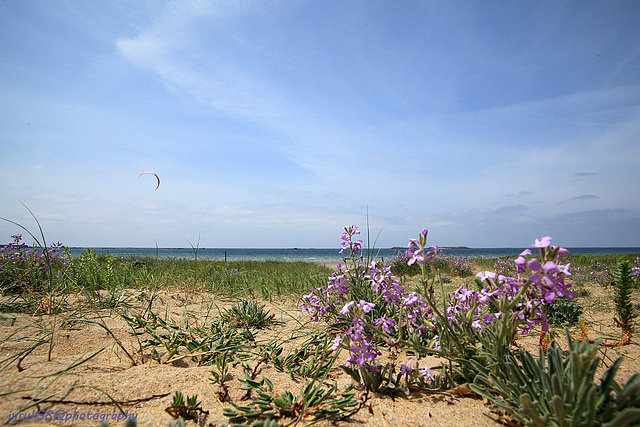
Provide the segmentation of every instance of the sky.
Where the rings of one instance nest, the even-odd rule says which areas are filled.
[[[356,225],[380,247],[404,246],[427,227],[430,245],[482,247],[528,247],[537,237],[549,235],[558,246],[640,246],[640,1],[414,1],[352,0],[295,1],[137,0],[0,0],[0,216],[38,232],[32,211],[49,241],[72,246],[287,248],[340,248],[341,226]],[[8,221],[0,221],[0,243],[23,231]],[[144,171],[154,171],[162,181],[157,191],[155,178]]]

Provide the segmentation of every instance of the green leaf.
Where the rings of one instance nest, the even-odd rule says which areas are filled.
[[[542,419],[538,414],[538,410],[539,402],[535,401],[536,402],[532,401],[531,396],[526,393],[520,396],[520,402],[523,406],[528,417],[533,422],[535,426],[542,427],[548,426],[549,422],[549,414],[546,414]]]
[[[273,403],[280,408],[285,409],[289,409],[291,404],[281,397],[277,397],[273,399]]]
[[[614,419],[607,423],[603,424],[603,427],[624,427],[629,425],[635,422],[640,421],[640,408],[626,408],[617,415]]]
[[[566,425],[565,420],[565,405],[563,400],[559,395],[555,395],[552,400],[552,405],[554,409],[556,415],[556,419],[560,427],[564,427]]]

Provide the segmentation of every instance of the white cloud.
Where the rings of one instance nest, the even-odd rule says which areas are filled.
[[[238,7],[234,2],[181,1],[170,3],[150,27],[142,29],[135,38],[119,39],[116,43],[119,52],[133,64],[156,75],[169,90],[191,97],[225,115],[260,121],[282,118],[281,104],[285,102],[276,91],[269,88],[269,83],[250,70],[240,66],[227,56],[228,48],[222,47],[220,38],[208,44],[209,32],[217,34],[225,31],[229,20],[233,20],[234,16],[249,7]],[[237,46],[239,42],[229,35],[224,42]]]

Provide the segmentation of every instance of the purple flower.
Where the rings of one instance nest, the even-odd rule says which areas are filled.
[[[423,249],[419,249],[413,252],[409,251],[406,252],[406,256],[410,258],[408,262],[408,266],[409,266],[413,265],[416,261],[420,264],[424,264],[425,260],[423,255]]]
[[[516,265],[516,270],[518,274],[523,274],[525,271],[527,264],[527,260],[523,257],[531,254],[531,250],[527,249],[521,253],[520,255],[514,262]]]
[[[542,320],[542,331],[547,332],[549,331],[549,325],[547,316],[543,313],[541,313],[540,316]]]
[[[386,317],[382,317],[374,321],[372,325],[376,327],[382,325],[383,329],[389,334],[391,334],[391,332],[390,328],[394,328],[396,324],[394,320]]]
[[[365,313],[369,313],[376,305],[374,303],[370,303],[363,300],[360,300],[359,304],[358,302],[358,307],[364,311]]]
[[[413,372],[413,368],[409,367],[413,360],[414,359],[410,358],[409,359],[405,364],[400,365],[400,374],[403,375],[407,374],[409,375]]]
[[[454,293],[454,298],[455,298],[462,303],[465,303],[474,296],[475,293],[464,286],[460,286]]]
[[[441,347],[439,339],[439,335],[437,335],[431,340],[435,343],[434,344],[433,348],[437,350],[441,350]]]
[[[426,244],[428,232],[428,231],[425,227],[425,230],[424,228],[419,236],[419,241],[421,246],[424,247]]]
[[[410,238],[409,240],[410,242],[408,246],[408,248],[409,250],[418,249],[420,248],[418,244],[418,239],[414,239]],[[407,256],[409,256],[408,254]]]
[[[566,277],[570,277],[572,275],[569,271],[570,267],[571,267],[571,263],[568,263],[568,264],[561,266],[557,266],[558,268],[558,272],[562,274]]]
[[[483,318],[485,322],[485,323],[489,323],[493,322],[496,318],[496,316],[492,313],[487,313]]]
[[[351,226],[342,228],[343,232],[341,236],[342,241],[340,253],[342,254],[346,249],[350,249],[353,254],[359,253],[363,242],[362,240],[352,241],[352,237],[361,233],[358,231],[357,226],[353,225]]]
[[[329,277],[328,283],[326,289],[327,293],[337,292],[338,296],[338,302],[346,301],[347,297],[345,296],[348,294],[349,290],[347,286],[349,284],[349,280],[345,274],[338,274],[334,272],[331,277]]]
[[[409,307],[415,304],[419,299],[418,294],[414,292],[415,293],[410,294],[407,298],[404,299],[403,304],[405,307]]]
[[[532,247],[543,248],[548,247],[550,244],[552,239],[549,235],[544,237],[540,237],[538,240],[537,238],[532,246],[531,244]]]
[[[479,292],[480,293],[475,294],[475,297],[476,301],[483,305],[486,305],[493,298],[500,295],[500,290],[498,289],[492,290],[494,291],[489,291],[489,289],[484,289]]]
[[[435,245],[433,250],[428,253],[425,259],[424,250],[425,246],[426,246],[428,231],[427,229],[423,229],[421,233],[419,234],[418,239],[409,239],[408,249],[405,254],[409,258],[408,265],[410,266],[417,262],[420,264],[424,264],[426,259],[431,260],[435,257],[439,248]]]
[[[365,364],[374,362],[377,356],[381,353],[370,344],[366,339],[362,339],[359,344],[353,344],[350,348],[351,354],[346,361],[352,365],[356,364],[359,366],[364,366]]]
[[[485,279],[493,279],[495,280],[497,275],[495,272],[487,271],[483,271],[485,272],[480,272],[476,274],[476,278],[477,276],[481,281],[485,281]]]
[[[534,258],[527,262],[527,264],[528,268],[532,270],[537,272],[541,272],[542,270],[542,266],[539,260],[535,258]]]
[[[440,249],[438,245],[433,245],[433,250],[429,251],[427,254],[427,258],[430,262],[431,261],[436,258],[437,253]]]
[[[339,312],[339,314],[344,315],[349,315],[350,311],[349,309],[354,303],[354,301],[349,301],[349,302],[345,304],[345,305]]]
[[[340,346],[340,345],[342,342],[342,336],[338,335],[335,339],[331,348],[333,350],[331,351],[336,351]]]
[[[425,367],[419,371],[420,375],[426,380],[424,381],[435,380],[435,378],[431,373],[431,367],[427,365],[425,365]]]

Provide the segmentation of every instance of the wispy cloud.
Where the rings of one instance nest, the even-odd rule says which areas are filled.
[[[116,43],[118,51],[131,63],[152,73],[171,91],[191,97],[222,114],[260,122],[282,119],[284,114],[282,105],[288,103],[257,71],[244,66],[236,60],[247,54],[246,48],[230,26],[229,21],[233,21],[238,13],[249,8],[231,3],[200,1],[176,1],[168,4],[163,13],[147,28],[143,28],[136,37],[119,39]],[[231,50],[236,57],[230,61]],[[206,41],[213,36],[210,44]],[[260,55],[256,51],[249,54]]]
[[[505,197],[523,197],[528,196],[534,194],[530,191],[528,191],[524,190],[526,191],[521,191],[517,193],[510,193],[505,195]]]
[[[585,195],[581,195],[573,197],[572,198],[562,202],[563,203],[575,201],[584,201],[598,199],[598,196],[591,194],[583,194]]]

